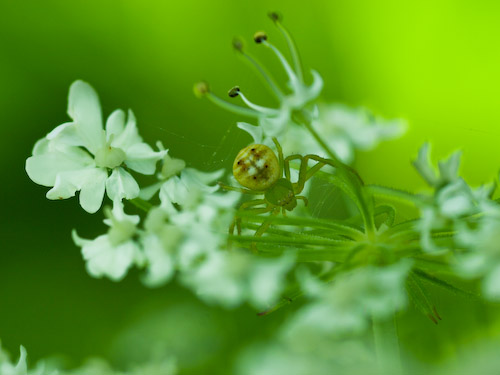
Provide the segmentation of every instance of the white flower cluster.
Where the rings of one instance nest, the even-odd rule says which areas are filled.
[[[82,366],[77,369],[67,371],[59,369],[56,365],[57,361],[46,366],[44,362],[38,363],[36,367],[32,369],[28,369],[27,360],[27,354],[26,350],[22,345],[20,348],[20,357],[16,365],[11,362],[6,352],[0,347],[0,375],[64,375],[124,375],[175,375],[177,372],[176,362],[174,358],[167,358],[160,361],[154,361],[139,365],[128,371],[115,371],[104,359],[94,358],[89,360]]]
[[[434,171],[429,159],[429,145],[425,144],[420,150],[414,165],[422,176],[435,190],[433,198],[429,202],[425,202],[420,205],[421,215],[417,228],[420,232],[422,248],[429,253],[438,254],[447,249],[435,242],[439,239],[432,238],[433,231],[447,229],[453,231],[453,237],[456,247],[460,250],[456,256],[457,263],[455,269],[461,277],[474,278],[483,277],[483,292],[486,297],[493,300],[500,300],[500,249],[498,245],[500,238],[500,204],[490,199],[495,185],[488,185],[473,189],[458,175],[460,160],[460,152],[455,152],[447,160],[438,162],[439,174]]]
[[[22,345],[20,348],[20,357],[16,365],[12,362],[11,362],[7,353],[1,349],[0,345],[0,375],[27,375],[28,373],[26,361],[27,354],[25,349]]]
[[[26,349],[22,346],[20,346],[20,355],[19,359],[16,364],[10,360],[8,353],[3,350],[0,342],[0,375],[56,375],[59,373],[54,370],[47,370],[43,363],[39,363],[34,369],[29,370],[27,363],[27,354]]]
[[[257,44],[265,46],[276,56],[288,78],[284,91],[262,65],[243,48],[243,43],[238,40],[234,42],[235,49],[255,67],[278,102],[278,108],[265,107],[251,102],[238,86],[229,91],[229,97],[240,97],[248,109],[226,102],[213,94],[206,83],[201,83],[194,87],[198,96],[206,96],[216,104],[235,113],[256,118],[257,125],[238,121],[237,126],[251,135],[255,143],[273,146],[272,138],[278,136],[285,154],[301,153],[305,149],[309,152],[324,157],[331,157],[330,152],[345,163],[353,163],[355,151],[360,150],[366,151],[375,148],[380,142],[401,136],[406,131],[406,122],[400,119],[388,120],[375,116],[365,108],[352,108],[339,104],[327,104],[317,105],[316,103],[323,87],[323,81],[318,72],[311,70],[312,83],[306,84],[297,49],[289,34],[281,23],[278,15],[272,13],[271,18],[285,37],[293,60],[293,67],[279,49],[269,42],[266,33],[255,33],[254,39]],[[322,139],[323,144],[319,143],[313,132]],[[325,150],[324,144],[330,149]]]
[[[420,148],[417,159],[413,164],[420,174],[434,190],[434,195],[431,200],[420,204],[421,216],[416,228],[420,231],[421,237],[421,244],[424,251],[431,253],[436,253],[443,249],[436,243],[432,236],[434,230],[449,228],[455,228],[464,217],[472,215],[479,212],[479,203],[486,198],[484,189],[473,191],[463,179],[458,174],[461,152],[454,152],[447,160],[438,162],[439,173],[436,173],[430,161],[430,153],[429,144],[426,143]]]
[[[282,327],[277,338],[270,342],[250,349],[240,359],[239,368],[241,374],[273,374],[277,373],[298,374],[309,373],[322,374],[341,373],[343,369],[350,369],[345,373],[351,373],[355,367],[361,373],[369,373],[373,372],[374,356],[366,346],[354,338],[361,333],[371,324],[371,318],[385,319],[404,308],[407,303],[405,281],[412,263],[403,261],[386,267],[369,267],[359,268],[337,276],[332,283],[321,283],[304,268],[297,274],[306,295],[313,300],[296,311]]]
[[[47,194],[48,199],[65,199],[80,191],[80,203],[85,210],[92,213],[100,209],[105,190],[113,202],[112,209],[105,207],[107,232],[94,239],[83,239],[73,230],[73,240],[81,249],[88,273],[94,277],[107,277],[115,281],[121,280],[133,266],[144,270],[142,281],[147,285],[153,287],[165,284],[178,272],[183,283],[195,291],[202,299],[232,307],[248,301],[259,309],[269,307],[281,293],[283,276],[294,264],[291,258],[257,260],[234,249],[227,249],[227,230],[233,218],[234,208],[241,195],[235,192],[220,193],[214,182],[223,175],[223,170],[207,173],[186,167],[184,161],[171,158],[160,142],[158,151],[153,151],[138,135],[135,119],[130,110],[127,120],[123,111],[117,110],[109,116],[104,130],[102,125],[100,104],[95,90],[85,82],[77,81],[70,87],[68,112],[74,121],[59,126],[36,144],[32,156],[25,162],[28,175],[37,183],[52,187]],[[148,201],[158,193],[160,205],[150,207],[142,223],[139,215],[126,214],[123,200],[138,198]],[[142,190],[128,170],[150,175],[155,174],[157,161],[162,161],[161,169],[157,175],[158,182]]]
[[[355,151],[368,151],[374,149],[381,141],[394,139],[403,135],[407,127],[406,121],[399,119],[388,120],[374,115],[367,109],[362,107],[354,108],[341,104],[320,104],[315,112],[312,123],[314,129],[330,147],[337,157],[345,163],[350,164],[355,160]],[[307,149],[309,153],[328,158],[328,154],[322,148],[306,128],[295,124],[286,132],[282,141],[283,147],[294,153],[302,149]]]
[[[134,114],[129,109],[128,116],[121,110],[114,111],[107,119],[105,129],[103,127],[101,109],[97,93],[90,85],[82,81],[76,81],[70,86],[68,112],[73,121],[60,125],[36,143],[31,157],[26,160],[26,171],[32,180],[41,185],[52,187],[47,194],[47,199],[64,199],[74,196],[76,192],[80,191],[80,204],[88,213],[95,213],[101,207],[105,191],[113,201],[138,197],[140,190],[138,184],[127,169],[143,174],[152,175],[156,170],[156,163],[166,155],[166,150],[156,152],[142,140],[138,133]]]

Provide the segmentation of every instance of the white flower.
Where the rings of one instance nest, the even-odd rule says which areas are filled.
[[[185,209],[196,208],[197,204],[202,201],[207,197],[214,193],[219,189],[219,185],[209,185],[222,176],[224,172],[222,169],[214,172],[202,172],[192,168],[186,168],[181,171],[179,175],[170,176],[161,186],[159,196],[163,206],[168,208],[173,204],[181,205]]]
[[[38,141],[33,150],[33,154],[26,162],[26,171],[32,180],[41,185],[52,187],[47,194],[48,199],[65,199],[73,196],[80,190],[80,203],[87,212],[94,213],[100,208],[105,191],[112,200],[131,199],[139,196],[139,187],[136,181],[124,167],[143,174],[153,174],[156,169],[156,162],[165,156],[166,151],[154,152],[150,146],[143,142],[137,131],[135,117],[130,109],[127,117],[122,110],[115,110],[107,119],[105,130],[103,128],[100,103],[96,92],[90,85],[82,81],[76,81],[70,86],[68,112],[73,121],[58,126],[44,138]]]
[[[182,228],[169,223],[169,215],[162,207],[154,207],[149,212],[144,224],[144,230],[140,235],[140,242],[143,250],[146,263],[146,273],[142,279],[143,283],[151,287],[163,285],[173,277],[176,268],[177,258],[176,253],[183,235]]]
[[[114,204],[112,212],[106,211],[108,218],[104,222],[110,227],[107,233],[98,237],[93,240],[87,240],[79,237],[75,231],[73,231],[73,239],[76,245],[82,247],[82,253],[89,274],[94,277],[100,277],[105,276],[115,281],[122,280],[130,267],[135,264],[141,265],[143,262],[143,258],[139,244],[135,241],[134,236],[137,231],[137,225],[140,221],[139,216],[125,214],[123,210],[123,205],[119,200]]]
[[[28,375],[28,371],[26,361],[27,354],[26,349],[22,346],[20,346],[20,356],[16,365],[10,362],[8,357],[6,353],[2,351],[1,345],[0,347],[0,375]]]
[[[463,277],[472,278],[483,277],[482,286],[484,295],[491,300],[500,301],[500,206],[490,200],[484,199],[479,199],[479,205],[481,213],[471,225],[465,222],[457,225],[457,233],[455,237],[458,244],[466,249],[467,251],[458,255],[456,269],[459,275]],[[490,190],[485,188],[481,190],[484,197],[489,196]]]
[[[433,198],[426,202],[419,203],[421,217],[415,228],[421,232],[421,245],[423,250],[430,253],[438,253],[442,249],[437,245],[432,237],[432,231],[440,229],[455,228],[463,221],[464,217],[478,213],[482,204],[488,200],[489,188],[473,190],[458,174],[461,152],[455,152],[446,160],[438,161],[438,172],[434,168],[430,160],[430,146],[426,143],[419,149],[417,160],[413,162],[416,169],[431,187],[435,189]]]
[[[193,289],[199,297],[209,302],[215,302],[229,308],[235,307],[248,300],[256,309],[269,308],[279,297],[284,287],[284,276],[294,264],[294,257],[284,257],[276,259],[254,259],[249,255],[236,251],[209,251],[201,262],[199,266],[184,274],[183,281]]]
[[[324,285],[320,288],[308,286],[305,290],[314,291],[312,295],[314,300],[300,309],[284,327],[283,336],[293,341],[301,337],[305,339],[311,336],[325,335],[338,336],[362,331],[368,327],[372,317],[383,319],[405,307],[407,302],[405,287],[405,279],[411,267],[411,262],[401,262],[385,267],[376,267],[370,266],[353,270],[351,272],[339,275],[332,283]]]
[[[414,166],[427,183],[432,187],[439,188],[458,179],[458,172],[460,164],[461,155],[460,151],[455,152],[449,156],[447,160],[438,161],[438,174],[430,161],[430,144],[425,142],[419,150],[417,159],[413,163]]]
[[[353,163],[355,151],[366,151],[374,149],[381,141],[397,138],[405,132],[406,122],[400,119],[386,120],[380,117],[376,117],[367,109],[362,107],[352,108],[345,105],[335,103],[320,105],[317,110],[312,112],[312,127],[330,147],[339,159],[346,163]],[[309,153],[316,154],[324,157],[328,156],[311,134],[304,126],[290,125],[288,130],[280,139],[283,148],[289,153],[298,153],[305,148]]]
[[[278,102],[277,108],[265,107],[254,103],[248,99],[238,86],[230,90],[229,96],[233,98],[239,96],[248,108],[241,107],[225,101],[211,92],[208,84],[201,82],[195,85],[195,93],[199,96],[206,96],[215,104],[225,109],[241,115],[253,117],[258,120],[258,127],[244,122],[238,122],[237,126],[251,135],[256,143],[272,145],[272,137],[284,137],[292,125],[300,126],[294,123],[294,114],[299,113],[308,115],[308,111],[314,109],[313,103],[319,96],[323,87],[323,81],[318,72],[311,70],[312,83],[307,84],[304,79],[302,69],[296,49],[288,34],[285,34],[294,60],[294,69],[280,51],[267,40],[267,36],[262,34],[254,36],[255,41],[271,50],[282,66],[287,76],[286,89],[284,91],[276,84],[274,80],[258,62],[243,51],[242,43],[238,42],[233,45],[262,75]]]

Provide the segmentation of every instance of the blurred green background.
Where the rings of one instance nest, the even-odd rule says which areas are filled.
[[[78,249],[71,243],[70,230],[76,228],[83,237],[93,238],[104,231],[101,214],[86,215],[74,199],[56,203],[43,198],[47,189],[30,182],[23,167],[35,141],[66,120],[67,91],[71,82],[81,78],[92,84],[100,95],[105,117],[116,108],[133,108],[142,134],[150,143],[161,139],[173,156],[185,159],[190,166],[211,170],[230,165],[237,150],[251,139],[234,126],[239,118],[193,96],[192,84],[199,79],[209,80],[214,91],[222,94],[238,83],[256,103],[273,105],[264,87],[230,47],[233,36],[240,35],[250,41],[254,31],[265,30],[279,47],[285,46],[266,14],[269,10],[279,10],[297,42],[306,67],[317,69],[325,80],[324,100],[367,106],[382,116],[407,118],[411,129],[403,139],[385,143],[378,150],[360,155],[356,164],[365,180],[412,190],[423,188],[423,183],[408,164],[424,141],[431,140],[435,156],[443,157],[458,147],[464,151],[463,172],[469,182],[478,184],[490,181],[499,171],[500,79],[500,3],[492,0],[464,1],[308,1],[194,1],[52,1],[0,1],[0,130],[2,221],[0,228],[0,337],[8,350],[17,352],[19,343],[26,346],[32,361],[55,353],[69,359],[69,365],[77,365],[83,358],[94,355],[109,357],[118,367],[129,361],[146,359],[152,352],[165,350],[177,356],[186,373],[213,368],[230,373],[231,358],[248,342],[268,336],[287,315],[287,310],[263,319],[246,307],[230,312],[201,304],[191,293],[173,284],[153,291],[140,285],[134,272],[121,283],[91,279],[86,273]],[[400,320],[405,349],[411,361],[435,362],[458,355],[461,347],[482,337],[490,337],[496,321],[497,309],[435,290],[434,298],[445,320],[437,327],[410,309]],[[278,77],[285,78],[271,55],[248,42],[249,46]]]

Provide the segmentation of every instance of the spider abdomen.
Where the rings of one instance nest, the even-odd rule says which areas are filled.
[[[242,149],[238,154],[233,164],[233,174],[237,181],[243,186],[249,189],[259,191],[263,191],[275,184],[280,177],[280,169],[278,160],[274,152],[267,146],[260,144],[252,144]]]

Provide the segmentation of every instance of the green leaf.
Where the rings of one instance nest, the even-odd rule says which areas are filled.
[[[428,273],[424,271],[419,269],[415,269],[414,272],[418,277],[429,282],[439,286],[452,292],[452,293],[468,297],[469,298],[478,298],[479,295],[459,287]]]
[[[411,271],[408,276],[406,283],[406,288],[410,299],[414,306],[436,324],[442,319],[437,312],[435,307],[429,300],[427,296],[427,292],[422,284],[421,280],[417,277],[414,271]]]

